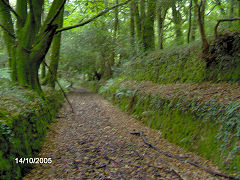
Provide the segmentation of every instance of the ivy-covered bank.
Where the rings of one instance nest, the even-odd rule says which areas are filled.
[[[189,150],[194,151],[206,158],[212,161],[217,165],[232,174],[237,174],[240,178],[240,101],[239,97],[240,89],[238,86],[233,86],[226,84],[219,85],[207,83],[199,85],[195,84],[177,84],[159,85],[148,82],[137,83],[133,81],[129,82],[119,78],[114,80],[110,80],[103,86],[99,89],[99,93],[103,95],[120,107],[123,111],[127,111],[135,117],[143,122],[151,128],[160,129],[163,137]]]
[[[10,84],[7,79],[5,79],[0,81],[0,179],[4,179],[8,180],[19,179],[28,171],[30,170],[32,165],[31,163],[23,162],[25,158],[32,158],[36,156],[40,150],[42,142],[45,136],[49,123],[52,122],[55,116],[63,101],[63,99],[60,93],[55,91],[47,90],[45,92],[45,101],[41,98],[35,93],[16,86]]]

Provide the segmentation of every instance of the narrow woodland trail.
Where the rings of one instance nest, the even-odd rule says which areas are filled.
[[[46,158],[52,158],[52,164],[36,164],[34,169],[28,175],[24,177],[25,180],[32,179],[99,179],[141,179],[145,180],[152,179],[191,179],[195,180],[200,179],[219,179],[204,171],[189,164],[166,156],[149,147],[145,144],[140,136],[131,134],[131,132],[143,132],[147,140],[166,153],[180,157],[188,157],[187,159],[202,165],[207,168],[216,171],[220,171],[209,162],[168,142],[167,140],[162,139],[160,131],[156,131],[148,128],[130,116],[122,112],[116,107],[102,98],[98,95],[82,88],[76,88],[69,94],[69,98],[75,109],[75,114],[71,113],[68,103],[64,106],[59,114],[58,122],[52,124],[47,136],[39,157]]]

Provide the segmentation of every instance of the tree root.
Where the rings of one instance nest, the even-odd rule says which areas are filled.
[[[176,159],[182,162],[184,162],[192,165],[205,171],[210,174],[214,176],[224,177],[230,179],[237,179],[236,176],[232,176],[217,172],[215,172],[204,167],[203,167],[200,165],[194,162],[188,160],[184,158],[172,155],[169,154],[165,152],[160,150],[160,149],[153,145],[149,142],[148,142],[143,133],[144,132],[132,132],[129,134],[136,135],[137,135],[141,137],[145,144],[149,146],[151,148],[168,157]]]

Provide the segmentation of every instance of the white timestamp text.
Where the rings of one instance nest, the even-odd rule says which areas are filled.
[[[52,159],[50,158],[15,158],[16,163],[25,164],[25,163],[28,164],[45,164],[49,163],[48,164],[52,163]]]

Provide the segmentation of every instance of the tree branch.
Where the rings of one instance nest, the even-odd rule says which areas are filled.
[[[215,4],[212,8],[207,14],[207,16],[211,14],[211,13],[215,8],[216,7],[220,4]]]
[[[9,36],[10,36],[14,39],[16,39],[16,36],[9,31],[8,32],[7,28],[5,28],[1,23],[0,26],[3,30],[7,32]]]
[[[169,154],[161,150],[157,147],[153,145],[149,142],[148,142],[143,133],[144,132],[132,132],[129,134],[136,135],[137,135],[141,137],[145,144],[149,146],[151,148],[168,157],[176,159],[182,162],[190,164],[205,171],[214,176],[224,177],[227,178],[232,179],[236,179],[236,176],[231,176],[217,172],[215,172],[200,165],[194,162],[188,160],[184,158],[172,155]]]
[[[19,19],[21,19],[19,15],[17,13],[5,0],[1,0],[4,5],[9,8],[10,11],[13,12],[14,15]]]
[[[16,36],[9,31],[8,32],[7,28],[5,28],[1,23],[0,26],[3,30],[7,32],[9,36],[16,40]],[[31,51],[23,47],[23,46],[20,42],[16,41],[15,40],[16,44],[17,44],[25,51],[28,53],[32,52]]]
[[[58,16],[60,12],[63,8],[66,2],[66,0],[64,0],[60,7],[57,11],[56,13],[47,25],[51,25],[55,20]]]
[[[83,26],[87,24],[101,16],[107,13],[113,9],[120,6],[124,5],[130,2],[132,0],[128,0],[124,2],[111,7],[103,11],[89,19],[79,24],[67,27],[62,28],[57,30],[56,33],[56,34],[60,32],[72,29],[78,27]]]
[[[223,19],[219,19],[216,25],[215,26],[214,31],[215,29],[215,38],[219,37],[218,36],[218,34],[217,29],[221,21],[222,22],[227,21],[231,21],[240,20],[240,17],[236,17],[238,18]]]
[[[57,83],[64,96],[72,111],[72,113],[75,113],[73,106],[70,102],[70,101],[67,96],[61,85],[57,79],[56,78],[56,83]],[[53,76],[53,73],[48,65],[45,61],[44,59],[43,61],[44,65],[47,67],[51,75],[52,74]]]

